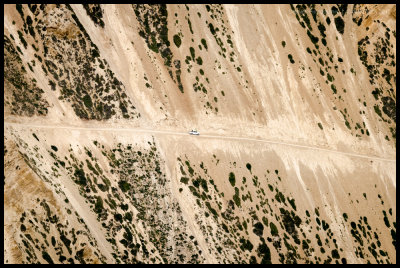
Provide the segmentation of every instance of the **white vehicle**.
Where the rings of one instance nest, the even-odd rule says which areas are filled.
[[[196,130],[192,130],[188,133],[191,135],[199,135],[199,132]]]

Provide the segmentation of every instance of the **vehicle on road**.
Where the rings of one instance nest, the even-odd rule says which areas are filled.
[[[190,133],[188,134],[193,135],[199,135],[200,133],[196,130],[192,130],[188,132]]]

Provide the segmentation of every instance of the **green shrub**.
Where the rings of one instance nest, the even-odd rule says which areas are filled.
[[[340,257],[340,256],[337,250],[335,249],[333,250],[332,251],[332,257],[336,259],[339,259]]]
[[[275,199],[279,202],[285,203],[285,198],[283,194],[283,193],[277,190],[277,192],[275,196]]]
[[[288,198],[288,201],[294,210],[296,211],[296,209],[295,200],[293,199]]]
[[[270,222],[271,235],[274,236],[278,236],[278,230],[276,226],[273,222]]]
[[[216,34],[214,27],[212,23],[209,23],[208,27],[209,27],[211,33],[214,35]]]
[[[208,192],[208,188],[206,180],[205,180],[201,178],[199,179],[201,179],[200,181],[201,187],[205,190],[203,191]]]
[[[384,220],[385,225],[389,228],[390,228],[390,226],[389,221],[387,216],[386,211],[383,210]]]
[[[193,61],[194,59],[195,61],[195,49],[192,47],[190,47],[190,53]]]
[[[251,256],[249,262],[249,264],[257,264],[257,261],[255,256]]]
[[[250,252],[251,252],[253,248],[253,244],[250,241],[243,238],[242,239],[241,237],[240,242],[242,245],[243,249],[248,250]]]
[[[37,141],[39,141],[39,140],[35,133],[32,133],[32,134]]]
[[[98,188],[102,191],[104,192],[108,191],[108,186],[103,184],[97,184]]]
[[[346,120],[345,123],[346,127],[349,129],[351,129],[350,123]]]
[[[83,98],[84,103],[87,108],[91,108],[93,104],[91,98],[87,93]]]
[[[27,48],[27,43],[23,36],[22,32],[18,30],[18,32],[17,30],[20,39],[25,48],[26,50]]]
[[[50,264],[54,264],[54,263],[52,259],[50,256],[46,251],[42,251],[42,258],[48,262]]]
[[[336,28],[337,29],[339,33],[343,35],[344,31],[345,23],[342,18],[343,17],[339,16],[334,19],[334,20]]]
[[[23,8],[22,4],[16,4],[16,8],[20,15],[23,20],[24,18]]]
[[[338,93],[337,92],[336,86],[333,84],[331,84],[331,88],[334,94]]]
[[[264,224],[264,225],[268,226],[269,225],[268,220],[267,218],[263,216],[262,219],[262,220]]]
[[[199,188],[200,184],[200,180],[198,179],[196,179],[192,181],[192,184],[197,188]]]
[[[307,34],[309,37],[312,43],[315,45],[318,43],[319,40],[320,39],[312,34],[311,33],[308,29],[307,31]]]
[[[84,171],[81,169],[76,169],[74,174],[76,178],[77,176],[78,178],[77,183],[83,186],[86,186],[87,181],[85,175]]]
[[[189,161],[185,161],[186,165],[188,166],[188,170],[191,176],[193,176],[194,172],[193,168],[191,167]]]
[[[115,214],[114,217],[115,220],[122,223],[122,215],[120,214]]]
[[[257,253],[259,257],[262,257],[261,264],[271,264],[271,255],[269,247],[263,242],[264,243],[260,244],[257,250]]]
[[[236,186],[235,189],[235,196],[234,194],[233,199],[237,207],[240,207],[241,205],[241,201],[239,195],[239,190]]]
[[[201,39],[201,42],[207,51],[208,47],[205,39]]]
[[[252,167],[250,163],[248,163],[247,162],[246,167],[251,173],[251,167]]]
[[[196,61],[198,65],[202,65],[203,61],[201,57],[198,57],[196,60]]]
[[[124,192],[125,192],[129,191],[131,186],[128,182],[124,181],[119,181],[119,184],[118,182],[120,189]]]
[[[181,37],[180,39],[179,35],[175,34],[173,37],[173,40],[175,44],[178,48],[181,46]]]
[[[101,212],[103,209],[103,201],[101,197],[99,196],[97,196],[97,201],[96,199],[95,207],[94,211],[97,213],[101,213]]]
[[[382,114],[378,105],[374,105],[374,109],[377,114],[381,117],[382,117]]]
[[[183,184],[188,184],[189,178],[185,177],[181,177],[180,182],[185,183]]]
[[[206,202],[206,205],[207,207],[213,215],[218,216],[218,215],[217,211],[213,208],[211,206],[209,202]]]
[[[229,175],[229,181],[233,188],[235,185],[235,174],[232,172],[230,172]]]
[[[294,64],[295,62],[293,59],[293,57],[290,53],[288,56],[288,57],[291,63]]]
[[[90,52],[92,52],[92,57],[95,58],[100,57],[99,51],[95,49],[94,49]]]
[[[268,186],[271,192],[273,192],[274,189],[272,185],[270,184],[268,184]]]
[[[262,223],[261,222],[257,222],[253,227],[254,227],[253,231],[256,235],[261,237],[263,233],[264,227]]]
[[[67,249],[70,254],[72,254],[72,251],[70,247],[71,241],[72,240],[70,240],[63,234],[61,234],[60,237],[61,241],[63,242]]]
[[[195,187],[191,186],[189,186],[189,190],[191,191],[193,195],[199,198],[200,198],[200,196]]]

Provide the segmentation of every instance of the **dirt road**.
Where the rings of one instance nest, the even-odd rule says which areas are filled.
[[[5,127],[11,126],[12,127],[22,127],[56,129],[80,130],[85,131],[117,131],[134,132],[149,133],[169,135],[176,135],[187,136],[191,138],[202,139],[212,138],[213,139],[222,139],[242,141],[248,141],[257,142],[287,146],[300,148],[303,149],[323,151],[331,153],[335,153],[345,155],[352,157],[364,158],[373,160],[382,161],[395,162],[397,159],[390,159],[382,157],[340,151],[312,146],[291,143],[279,141],[268,140],[248,137],[230,136],[202,133],[198,136],[192,136],[187,133],[189,132],[183,132],[163,130],[159,130],[140,128],[118,128],[106,126],[98,126],[100,125],[86,127],[69,125],[60,125],[28,124],[24,124],[8,122],[4,122]]]

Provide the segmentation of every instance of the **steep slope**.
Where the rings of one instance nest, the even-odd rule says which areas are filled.
[[[396,30],[395,5],[90,5],[5,5],[4,48],[5,190],[5,263],[53,262],[109,263],[396,263],[396,165]],[[197,137],[182,134],[195,127],[202,133]]]

